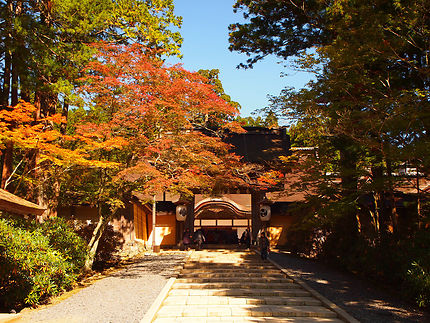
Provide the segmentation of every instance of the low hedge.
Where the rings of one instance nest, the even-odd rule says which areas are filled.
[[[15,222],[10,219],[0,219],[0,305],[3,309],[18,308],[25,306],[35,306],[49,297],[60,293],[71,288],[76,279],[80,268],[85,258],[86,248],[81,239],[74,234],[71,228],[67,228],[65,222],[61,220],[49,220],[42,225],[26,224]]]
[[[40,231],[45,236],[48,238],[50,247],[62,254],[60,255],[71,264],[74,272],[79,272],[84,265],[86,256],[88,252],[88,247],[86,241],[76,233],[72,227],[64,218],[58,217],[54,217],[40,224],[36,224],[35,229]]]

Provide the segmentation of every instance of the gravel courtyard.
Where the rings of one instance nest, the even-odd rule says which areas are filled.
[[[139,322],[143,317],[169,278],[176,275],[178,266],[182,264],[188,252],[163,252],[159,254],[148,254],[134,263],[108,276],[81,290],[58,304],[45,306],[37,310],[24,311],[19,322],[37,322],[106,323]],[[312,260],[292,256],[284,252],[273,252],[269,257],[279,264],[299,275],[303,281],[363,323],[410,323],[417,322],[421,323],[430,322],[430,313],[418,310],[410,304],[400,301],[392,291],[384,291],[350,274],[342,272]]]
[[[159,254],[148,254],[138,261],[83,289],[58,304],[50,305],[39,310],[24,311],[19,322],[57,322],[80,323],[105,323],[109,322],[116,323],[140,322],[151,305],[169,278],[176,274],[177,266],[181,264],[186,256],[187,252],[163,252]]]

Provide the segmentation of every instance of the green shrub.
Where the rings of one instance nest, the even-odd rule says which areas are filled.
[[[0,307],[7,308],[29,305],[33,306],[38,304],[50,296],[55,295],[70,288],[76,279],[76,274],[73,273],[73,267],[60,253],[49,246],[49,239],[37,230],[30,231],[11,225],[11,222],[5,219],[0,219]]]
[[[430,229],[423,229],[418,231],[417,231],[412,239],[407,240],[406,247],[410,255],[409,261],[407,263],[411,265],[407,268],[404,280],[404,286],[403,290],[409,298],[414,299],[420,307],[430,307]]]
[[[430,272],[429,268],[425,268],[417,262],[413,262],[410,269],[408,270],[403,289],[407,296],[414,299],[420,307],[430,307]]]
[[[52,248],[60,253],[66,261],[67,260],[72,266],[75,272],[79,272],[85,263],[85,260],[88,250],[85,240],[75,233],[71,225],[64,219],[60,217],[55,217],[47,220],[38,227],[41,233],[49,239],[49,243]]]

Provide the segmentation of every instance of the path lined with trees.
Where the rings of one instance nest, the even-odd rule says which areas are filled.
[[[46,228],[3,215],[0,221],[0,300],[9,300],[12,290],[15,298],[5,307],[34,305],[71,287],[83,266],[87,271],[91,269],[101,236],[109,221],[124,205],[134,189],[150,196],[162,191],[188,196],[197,188],[202,192],[211,192],[247,184],[247,174],[239,160],[219,138],[223,130],[242,131],[236,120],[239,106],[224,93],[215,69],[191,73],[178,66],[165,66],[162,57],[179,54],[181,35],[173,30],[181,24],[181,18],[174,15],[172,0],[146,1],[5,0],[0,2],[0,117],[1,187],[46,208],[46,215],[55,215],[58,206],[87,204],[98,208],[99,221],[87,243],[75,256],[70,249],[79,238],[61,224],[46,224]],[[245,15],[245,22],[231,25],[230,48],[251,56],[242,66],[251,67],[267,55],[274,54],[295,67],[314,73],[317,77],[302,90],[285,89],[264,112],[264,121],[269,127],[278,119],[291,121],[290,133],[293,145],[317,147],[315,155],[300,164],[295,157],[284,158],[285,172],[304,173],[296,187],[309,195],[296,211],[304,216],[291,233],[286,248],[322,259],[355,273],[387,284],[401,286],[404,296],[423,308],[430,305],[430,230],[429,184],[430,158],[430,67],[430,3],[424,0],[374,1],[236,0],[235,9]],[[61,229],[66,238],[59,246],[53,238]],[[262,182],[273,183],[272,178],[260,175]]]
[[[430,305],[430,215],[429,211],[430,155],[430,77],[429,60],[430,50],[429,2],[424,0],[386,1],[315,1],[237,0],[235,6],[237,12],[244,14],[245,22],[230,25],[230,49],[251,56],[241,67],[251,67],[269,55],[275,55],[294,68],[314,73],[315,77],[304,89],[285,88],[280,95],[272,97],[272,104],[264,110],[292,122],[290,133],[293,146],[316,147],[315,155],[300,164],[293,156],[285,163],[293,172],[302,173],[297,189],[308,193],[307,202],[298,209],[299,214],[307,214],[290,234],[289,243],[286,247],[305,254],[316,256],[360,275],[401,287],[404,295],[424,307]]]
[[[228,129],[232,131],[241,130],[233,120],[238,113],[237,104],[222,99],[211,81],[197,73],[192,73],[179,66],[165,66],[163,57],[179,54],[181,35],[171,30],[180,26],[181,18],[174,15],[172,0],[152,2],[131,0],[115,1],[36,1],[9,0],[0,2],[1,22],[0,37],[4,45],[0,47],[1,70],[0,99],[0,140],[2,175],[1,187],[38,204],[47,209],[43,217],[55,216],[59,206],[88,205],[98,208],[99,219],[92,234],[87,240],[88,247],[81,250],[85,258],[83,270],[88,271],[92,269],[100,240],[109,222],[130,198],[133,190],[150,196],[162,191],[188,196],[196,188],[208,193],[221,181],[227,186],[244,181],[234,173],[240,166],[238,159],[219,138],[219,131]],[[2,214],[0,237],[2,287],[0,291],[1,307],[12,308],[38,304],[47,298],[71,287],[79,274],[70,269],[70,263],[76,260],[68,252],[72,244],[68,241],[58,248],[33,224]],[[195,130],[206,129],[210,134]],[[16,298],[9,297],[16,290]]]

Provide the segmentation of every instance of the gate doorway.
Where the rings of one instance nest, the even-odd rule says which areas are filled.
[[[201,229],[206,237],[206,244],[238,244],[238,242],[243,233],[247,228],[251,228],[251,219],[195,219],[194,226],[195,230]]]
[[[250,198],[250,194],[241,194],[233,195],[225,195],[220,198],[209,198],[200,200],[196,205],[194,223],[194,230],[201,229],[206,238],[206,244],[208,247],[216,245],[238,245],[239,240],[245,230],[252,227]]]

